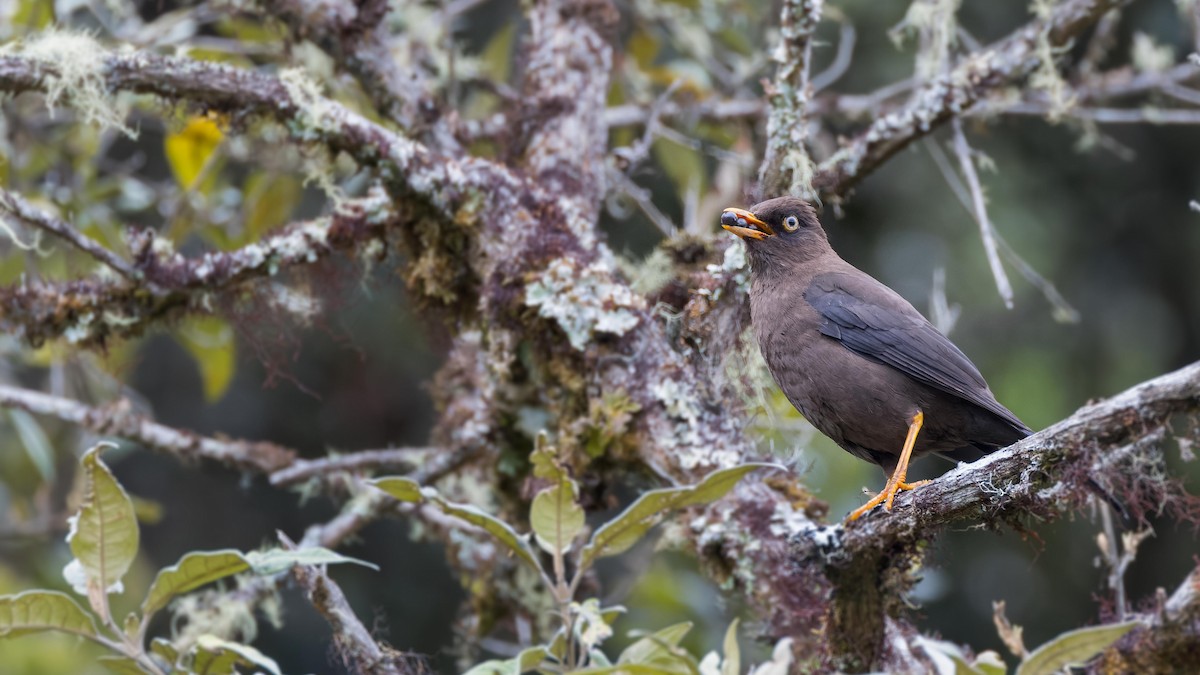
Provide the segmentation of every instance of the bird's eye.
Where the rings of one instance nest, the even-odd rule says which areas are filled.
[[[783,223],[785,231],[794,232],[799,229],[800,225],[798,218],[794,215],[788,215],[785,219]]]

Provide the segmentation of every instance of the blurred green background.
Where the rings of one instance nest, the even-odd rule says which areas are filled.
[[[1084,403],[1193,361],[1200,352],[1200,215],[1187,207],[1200,193],[1200,129],[1187,126],[1109,126],[1098,129],[1106,141],[1081,150],[1085,131],[1068,119],[1055,125],[1036,118],[999,118],[966,123],[970,143],[993,159],[997,171],[982,173],[994,224],[1011,245],[1079,311],[1078,323],[1060,323],[1041,294],[1009,267],[1016,291],[1015,309],[1005,310],[989,273],[975,222],[951,192],[924,143],[901,153],[859,186],[839,217],[828,207],[821,217],[841,256],[897,290],[924,311],[929,306],[935,271],[944,268],[946,300],[962,309],[951,336],[987,377],[999,399],[1036,430],[1060,419]],[[116,347],[98,359],[139,394],[158,421],[200,432],[275,441],[313,456],[343,450],[424,444],[435,415],[425,387],[443,357],[444,334],[411,311],[402,288],[403,263],[360,273],[336,268],[309,290],[334,307],[316,327],[190,324]],[[138,160],[129,178],[159,190],[169,171],[163,139],[179,127],[156,122],[153,106],[142,112],[142,136],[135,142],[90,131],[61,116],[49,121],[39,101],[5,102],[10,160],[1,176],[10,188],[58,200],[103,237],[120,221],[156,225],[172,233],[185,252],[237,244],[236,239],[321,209],[320,191],[299,185],[296,157],[284,149],[261,155],[266,139],[232,146],[195,220],[154,208],[120,206],[130,183],[106,184],[104,162]],[[1083,513],[1048,526],[1029,523],[1039,538],[965,528],[939,538],[914,596],[918,626],[974,648],[1003,650],[992,623],[992,602],[1003,599],[1030,646],[1095,620],[1106,573],[1098,564],[1097,521]],[[259,547],[281,529],[293,537],[336,512],[325,498],[304,500],[224,469],[181,465],[173,459],[128,448],[107,458],[129,492],[161,509],[161,519],[143,526],[143,561],[126,587],[143,588],[154,571],[190,550]],[[613,101],[641,100],[680,76],[698,96],[757,96],[776,13],[770,3],[697,1],[673,3],[623,2]],[[332,571],[363,620],[395,648],[427,654],[442,672],[455,672],[452,648],[462,592],[437,546],[409,542],[405,523],[388,520],[371,525],[344,553],[379,564],[380,572],[346,565]],[[647,545],[601,568],[606,601],[631,607],[617,630],[654,629],[684,618],[698,623],[689,643],[700,653],[717,647],[730,618],[738,613],[683,555],[656,553]],[[744,187],[758,164],[749,126],[737,122],[720,127],[684,119],[672,124],[692,145],[662,139],[633,177],[674,222],[683,224],[688,187],[712,196],[720,167],[734,167]],[[840,517],[863,501],[861,486],[880,487],[880,472],[811,433],[777,395],[754,427],[777,452],[806,466],[805,481]],[[831,90],[861,94],[911,74],[914,46],[895,46],[886,33],[903,18],[908,2],[830,1],[858,30],[852,66]],[[326,625],[298,595],[287,594],[282,631],[263,624],[256,646],[290,672],[330,672]],[[59,529],[28,535],[14,528],[0,533],[0,591],[62,585],[59,572],[69,557]],[[1182,580],[1199,549],[1193,530],[1161,521],[1128,573],[1129,596],[1139,603]],[[514,0],[481,2],[455,25],[456,48],[487,74],[505,75],[519,10]],[[43,485],[5,419],[0,498],[13,523],[62,497],[70,484]],[[1151,34],[1180,60],[1193,50],[1191,30],[1173,1],[1147,0],[1127,10],[1109,66],[1125,63],[1135,32]],[[71,650],[48,650],[40,637],[0,643],[0,673],[64,673],[80,668]],[[1029,20],[1024,2],[964,0],[960,20],[967,32],[986,44]],[[615,209],[601,223],[614,249],[633,261],[644,259],[663,237],[636,209]],[[45,364],[85,361],[54,350],[34,355],[6,343],[7,370],[40,387],[50,380]],[[45,423],[62,476],[85,446],[71,429]],[[205,27],[200,33],[270,43],[278,26],[255,38],[251,28],[235,22]],[[839,27],[828,21],[820,29],[816,71],[832,60]],[[746,205],[739,194],[728,204],[703,204],[693,226],[714,234],[720,206]],[[737,85],[720,81],[698,57],[747,68]],[[1197,490],[1197,466],[1181,462],[1172,440],[1166,450],[1175,471]],[[459,101],[464,114],[486,112],[494,103],[482,94]],[[5,281],[25,270],[21,255],[5,248]],[[136,6],[143,20],[177,8],[157,1]],[[38,4],[25,2],[18,26],[39,26]],[[694,35],[725,31],[698,55]],[[277,181],[257,197],[248,186],[265,175]],[[930,458],[916,467],[931,476],[949,467]],[[834,120],[832,129],[851,136],[862,124]],[[614,145],[630,142],[641,130],[614,130]],[[288,378],[272,378],[262,354],[281,365]],[[407,4],[395,11],[427,17],[430,7]],[[342,167],[335,178],[354,182],[353,171]],[[235,214],[221,222],[222,198]],[[352,86],[333,92],[356,101]],[[946,147],[944,129],[929,141]]]

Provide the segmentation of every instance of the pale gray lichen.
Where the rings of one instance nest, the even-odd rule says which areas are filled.
[[[273,306],[290,315],[303,324],[307,324],[320,314],[322,306],[319,300],[303,290],[282,284],[274,283],[269,286],[267,298]]]
[[[709,295],[713,301],[719,300],[727,283],[731,281],[739,294],[749,292],[750,272],[745,245],[741,239],[734,238],[725,250],[721,264],[709,264],[706,269],[718,283],[717,289],[710,291],[702,289],[698,292],[702,295]]]
[[[727,467],[735,465],[742,459],[736,449],[725,447],[719,440],[730,430],[728,418],[715,420],[705,418],[700,401],[695,393],[687,383],[671,379],[664,379],[652,387],[651,393],[663,406],[674,427],[655,433],[655,438],[670,450],[669,454],[682,469],[689,471],[701,467]],[[716,438],[712,426],[707,426],[705,422],[716,422],[723,427],[716,429]]]
[[[76,323],[66,328],[62,335],[68,343],[75,344],[79,343],[89,338],[93,332],[91,326],[95,319],[95,315],[90,312],[85,312],[78,317]]]
[[[636,326],[640,320],[638,310],[644,309],[644,302],[625,285],[614,281],[611,267],[603,262],[597,262],[581,269],[570,258],[559,258],[550,263],[538,278],[526,286],[525,304],[538,310],[539,316],[554,320],[566,334],[572,348],[582,351],[595,332],[621,336]]]
[[[1153,37],[1142,32],[1136,32],[1133,37],[1133,44],[1131,50],[1131,60],[1136,70],[1141,73],[1163,73],[1175,65],[1176,61],[1173,47],[1168,44],[1158,44]]]
[[[125,114],[107,91],[104,76],[106,50],[90,35],[83,33],[49,30],[20,41],[0,46],[0,55],[17,55],[46,65],[41,75],[45,89],[45,101],[50,113],[65,98],[83,115],[86,122],[97,124],[104,128],[115,128],[131,138],[137,139],[137,132],[124,124]]]

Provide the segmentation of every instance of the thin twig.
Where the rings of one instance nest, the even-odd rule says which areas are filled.
[[[1054,318],[1065,323],[1077,323],[1081,315],[1062,295],[1054,284],[1035,270],[1007,241],[999,232],[994,232],[995,239],[1004,258],[1030,283],[1041,292],[1054,309]],[[967,190],[958,174],[951,165],[950,160],[936,142],[926,139],[925,146],[955,196],[969,214],[973,214],[973,206]]]
[[[141,276],[129,263],[64,221],[31,204],[16,193],[0,188],[0,208],[25,225],[47,232],[63,240],[97,260],[130,281],[137,281]]]
[[[960,119],[955,118],[952,125],[955,151],[958,156],[961,170],[970,190],[976,220],[979,226],[982,240],[990,267],[994,277],[998,291],[1005,304],[1010,310],[1013,306],[1013,293],[1011,284],[1000,260],[992,223],[989,218],[981,184],[975,169],[970,148],[963,133]]]
[[[661,117],[664,109],[673,95],[681,85],[683,80],[677,78],[668,86],[656,100],[649,112],[642,136],[627,147],[616,148],[611,152],[624,162],[623,170],[626,174],[630,174],[644,161],[648,158],[652,144],[658,134],[661,123]]]
[[[1200,125],[1200,110],[1169,108],[1094,108],[1075,106],[1063,112],[1066,117],[1094,122],[1100,124],[1194,125]],[[970,114],[997,114],[1039,116],[1045,116],[1050,110],[1050,106],[1042,103],[1026,102],[994,107],[988,107],[975,110]]]
[[[297,460],[289,466],[272,473],[269,477],[271,484],[278,487],[291,485],[316,477],[336,472],[359,472],[387,470],[411,470],[425,461],[439,450],[429,447],[410,447],[379,450],[366,450],[312,460]]]
[[[651,191],[638,185],[623,172],[614,170],[609,175],[614,190],[630,198],[658,230],[665,236],[669,238],[674,236],[678,230],[674,222],[653,203]]]
[[[835,83],[848,69],[852,60],[853,50],[856,43],[856,31],[853,25],[848,20],[842,19],[838,47],[834,60],[826,69],[814,76],[811,81],[811,86],[814,94],[820,92]]]

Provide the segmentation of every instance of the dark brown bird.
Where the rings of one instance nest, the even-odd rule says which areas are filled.
[[[882,502],[889,511],[896,492],[918,486],[904,482],[910,458],[935,453],[956,461],[971,461],[1029,435],[1032,431],[998,401],[973,363],[906,300],[872,277],[844,261],[833,250],[812,208],[800,198],[783,197],[756,204],[749,211],[730,207],[721,214],[722,227],[745,240],[751,267],[751,318],[760,348],[772,376],[792,404],[818,429],[851,454],[881,466],[888,478],[884,491],[848,516],[853,521]]]

